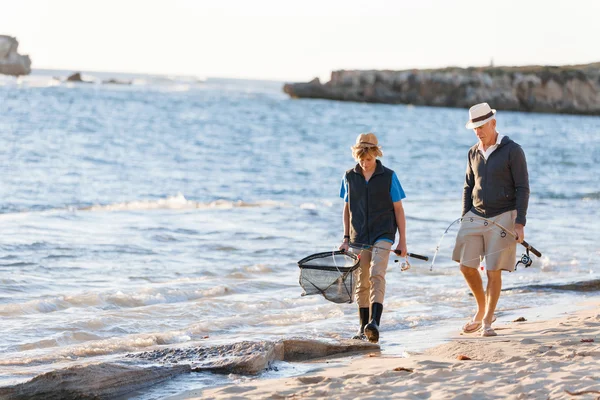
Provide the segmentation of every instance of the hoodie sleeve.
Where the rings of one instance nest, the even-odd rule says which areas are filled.
[[[517,217],[515,222],[526,226],[526,217],[528,206],[530,191],[527,164],[524,152],[521,147],[517,145],[511,152],[510,157],[510,168],[515,188],[516,203]]]
[[[461,216],[463,216],[469,211],[470,211],[473,205],[472,198],[472,193],[474,185],[474,175],[471,164],[471,151],[470,149],[468,156],[463,193],[462,204],[463,202],[462,212]]]

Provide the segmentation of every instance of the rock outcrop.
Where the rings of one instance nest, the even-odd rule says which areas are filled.
[[[72,82],[89,83],[93,83],[92,81],[84,80],[80,72],[75,72],[66,78],[66,82]]]
[[[280,361],[296,362],[342,354],[369,351],[379,351],[379,345],[363,341],[351,340],[344,340],[333,343],[304,339],[287,339],[279,341],[239,342],[234,344],[182,349],[165,349],[148,352],[133,354],[127,357],[153,363],[166,364],[175,363],[179,365],[186,363],[192,366],[192,371],[199,372],[203,371],[228,374],[233,373],[247,375],[254,375],[268,368],[273,362]]]
[[[27,75],[31,73],[31,61],[29,56],[25,55],[21,55],[17,53],[18,45],[16,38],[4,35],[0,35],[0,74],[3,74],[16,76]]]
[[[105,363],[78,365],[42,374],[24,383],[6,387],[0,387],[0,400],[61,400],[118,398],[182,374],[194,372],[232,373],[248,375],[255,375],[270,367],[274,362],[281,361],[293,362],[339,355],[345,355],[368,351],[379,351],[379,345],[356,340],[348,340],[337,342],[326,342],[304,339],[286,339],[278,341],[243,342],[227,345],[181,348],[170,348],[127,355],[124,363]]]
[[[190,372],[190,368],[188,365],[161,367],[154,366],[145,368],[107,363],[82,366],[75,366],[42,374],[25,383],[5,388],[0,388],[0,399],[13,400],[65,400],[88,399],[110,399],[119,397],[136,390],[140,390],[166,380],[183,373]]]
[[[307,83],[296,83],[284,85],[283,91],[294,98],[316,98],[347,101],[468,108],[474,104],[485,101],[497,109],[519,111],[600,115],[600,63],[583,65],[563,66],[493,67],[471,68],[449,68],[434,70],[378,71],[342,70],[332,72],[330,81],[324,84],[315,79]]]

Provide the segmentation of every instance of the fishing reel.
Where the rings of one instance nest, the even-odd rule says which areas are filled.
[[[411,268],[411,266],[409,262],[408,263],[408,258],[405,258],[401,263],[400,268],[401,266],[401,271],[406,271]],[[393,261],[396,263],[397,263],[401,261],[402,260],[397,259]]]
[[[521,259],[518,261],[517,262],[515,266],[515,270],[516,270],[518,265],[521,264],[523,264],[525,268],[526,268],[531,266],[533,262],[532,257],[531,259],[528,247],[526,250],[526,254],[522,254]]]

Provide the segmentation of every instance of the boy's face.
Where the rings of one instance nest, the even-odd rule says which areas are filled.
[[[361,168],[365,171],[370,171],[374,169],[376,165],[376,158],[369,154],[365,155],[359,159],[359,164]]]

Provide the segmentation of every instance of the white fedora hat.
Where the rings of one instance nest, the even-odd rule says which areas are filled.
[[[469,109],[469,120],[466,125],[466,129],[473,129],[483,125],[489,121],[495,119],[496,109],[491,109],[488,103],[481,103],[473,106]]]

